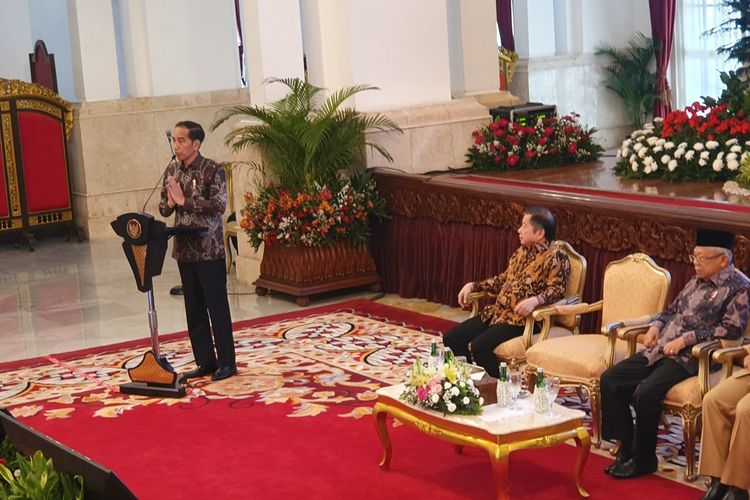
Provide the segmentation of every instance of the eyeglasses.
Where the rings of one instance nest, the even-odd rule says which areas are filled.
[[[721,253],[720,253],[712,256],[696,255],[690,255],[689,258],[690,263],[694,263],[697,262],[701,264],[705,263],[708,260],[714,259],[723,255],[725,254]]]

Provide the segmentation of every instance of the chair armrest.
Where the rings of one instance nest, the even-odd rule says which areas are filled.
[[[601,310],[603,302],[601,300],[590,304],[584,303],[559,305],[553,304],[548,306],[544,306],[536,309],[532,312],[532,317],[537,321],[543,320],[545,316],[554,316],[578,314],[583,314],[596,311]]]
[[[702,398],[710,388],[710,382],[709,378],[710,372],[710,363],[713,352],[720,347],[720,342],[717,340],[711,340],[696,344],[692,347],[691,354],[693,357],[698,359],[698,384],[700,392]]]
[[[608,353],[612,356],[612,363],[614,360],[616,341],[619,339],[626,341],[628,345],[628,351],[630,356],[635,354],[638,337],[645,333],[648,329],[651,318],[650,314],[639,317],[621,320],[602,326],[601,333],[609,337]]]
[[[732,375],[735,362],[742,360],[745,356],[750,354],[745,346],[741,346],[737,346],[720,348],[713,353],[713,360],[723,365],[723,370],[722,379],[726,378]]]
[[[472,292],[469,296],[469,301],[471,305],[471,310],[470,317],[475,317],[479,312],[479,308],[480,300],[489,297],[496,297],[497,295],[487,291],[479,291],[477,292]]]
[[[626,319],[608,324],[602,328],[602,334],[608,334],[613,331],[617,331],[621,338],[625,339],[624,335],[633,329],[640,329],[648,327],[652,316],[650,315],[645,315],[636,318]]]
[[[542,321],[542,328],[538,338],[538,342],[546,340],[548,336],[552,323],[552,319],[556,316],[560,316],[577,315],[600,310],[602,306],[602,300],[591,304],[585,303],[573,303],[580,299],[576,296],[554,303],[550,305],[539,307],[532,312],[531,317],[534,321]],[[527,349],[531,344],[531,334],[529,334]],[[527,341],[524,341],[525,346]]]

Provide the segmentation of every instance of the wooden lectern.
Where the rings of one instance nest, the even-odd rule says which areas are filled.
[[[155,308],[152,284],[152,278],[161,274],[167,247],[167,240],[174,233],[176,228],[167,228],[165,223],[155,220],[153,216],[140,212],[121,214],[111,225],[116,233],[123,238],[123,249],[134,274],[138,290],[147,294],[148,304],[148,315],[151,339],[151,350],[145,353],[141,362],[135,367],[127,370],[132,382],[120,386],[120,391],[124,393],[165,397],[184,397],[186,388],[181,384],[175,371],[166,359],[160,356],[159,347],[157,314]],[[198,229],[179,228],[179,230],[194,231]]]

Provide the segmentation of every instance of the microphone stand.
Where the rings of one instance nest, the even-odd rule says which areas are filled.
[[[144,212],[148,203],[156,190],[162,182],[166,174],[170,167],[175,162],[176,158],[172,145],[171,140],[171,131],[167,130],[166,133],[168,144],[170,148],[171,153],[171,157],[170,161],[158,179],[148,197],[145,202],[141,211]]]

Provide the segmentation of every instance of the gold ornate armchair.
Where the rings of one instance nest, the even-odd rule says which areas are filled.
[[[558,376],[562,386],[585,388],[589,394],[592,419],[593,443],[598,447],[601,442],[600,379],[602,372],[628,355],[628,342],[621,340],[617,334],[630,331],[644,332],[643,327],[626,325],[621,322],[615,323],[614,319],[650,316],[663,310],[666,304],[671,278],[668,271],[656,265],[650,257],[641,253],[636,253],[608,264],[605,270],[602,287],[602,299],[591,304],[585,303],[552,307],[532,313],[533,319],[552,321],[555,316],[587,313],[601,311],[601,324],[604,325],[599,333],[582,334],[552,338],[543,337],[526,351],[527,377],[533,380],[538,367],[542,367],[546,374]]]
[[[525,351],[542,336],[551,338],[578,333],[581,315],[575,314],[565,316],[559,316],[552,320],[548,315],[542,318],[540,332],[535,334],[534,330],[537,322],[531,317],[527,318],[523,335],[501,344],[494,350],[498,362],[506,361],[511,369],[517,369],[525,363]],[[537,308],[534,313],[550,309],[550,307],[579,302],[582,296],[586,278],[587,268],[587,260],[565,241],[557,240],[551,244],[568,256],[571,269],[563,299],[558,303]],[[470,300],[472,304],[471,316],[477,316],[481,299],[496,296],[488,292],[475,292],[470,295]]]
[[[240,228],[239,224],[236,219],[235,221],[225,221],[224,230],[224,238],[227,269],[227,273],[231,272],[231,268],[233,261],[233,257],[232,253],[233,249],[231,238],[237,238]],[[228,217],[235,213],[234,198],[234,192],[233,165],[230,161],[223,164],[225,169],[226,177],[228,204],[227,202],[227,211]]]

